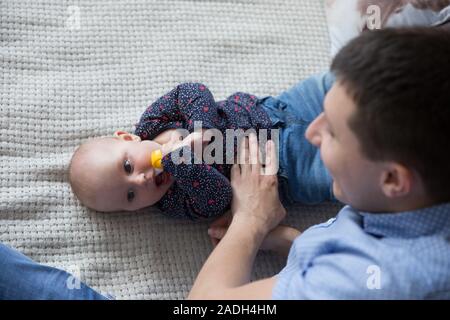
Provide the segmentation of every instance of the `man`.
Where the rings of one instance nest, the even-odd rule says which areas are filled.
[[[340,51],[334,60],[331,68],[337,79],[324,100],[324,112],[308,127],[306,138],[320,150],[323,161],[333,178],[333,192],[337,199],[347,204],[332,221],[310,228],[297,238],[295,232],[283,232],[275,228],[285,216],[285,211],[277,197],[277,180],[272,175],[260,175],[261,164],[248,165],[248,159],[240,159],[245,163],[232,169],[232,184],[234,191],[233,218],[227,231],[217,227],[210,232],[215,238],[222,238],[202,268],[189,295],[191,299],[427,299],[450,298],[450,166],[450,146],[448,140],[450,133],[450,79],[449,75],[450,33],[436,29],[389,29],[365,33],[352,41]],[[288,243],[295,238],[289,254],[287,266],[275,277],[250,282],[250,275],[255,256],[261,245],[270,246],[275,238],[281,243]],[[254,158],[258,153],[256,139],[252,136],[249,140],[249,158]],[[369,282],[368,272],[379,277]],[[268,158],[272,159],[276,156],[271,148]]]

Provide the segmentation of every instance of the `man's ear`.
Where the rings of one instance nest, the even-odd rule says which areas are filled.
[[[403,165],[396,163],[388,163],[385,168],[382,174],[380,182],[382,190],[386,197],[393,198],[405,196],[409,194],[412,190],[413,185],[414,181],[414,176],[412,171]]]
[[[113,136],[121,140],[128,141],[141,141],[140,137],[133,134],[129,133],[125,131],[116,131]]]

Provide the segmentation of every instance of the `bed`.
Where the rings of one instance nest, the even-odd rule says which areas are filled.
[[[0,5],[0,134],[0,241],[15,248],[38,262],[67,270],[95,289],[118,299],[185,299],[195,277],[212,248],[206,232],[208,224],[170,219],[160,214],[156,208],[132,213],[103,214],[86,209],[73,197],[67,178],[67,169],[71,155],[77,145],[89,138],[110,135],[115,129],[132,130],[140,115],[151,102],[180,82],[197,81],[207,84],[218,100],[236,91],[245,91],[260,95],[276,94],[308,76],[327,69],[330,61],[330,46],[323,0],[183,0],[121,1],[1,0]],[[297,206],[289,208],[286,222],[302,229],[335,216],[340,205],[326,203],[318,206]],[[284,259],[262,251],[257,257],[253,279],[275,275],[284,265]]]

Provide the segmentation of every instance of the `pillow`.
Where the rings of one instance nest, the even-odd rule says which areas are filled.
[[[331,44],[331,49],[333,57],[338,52],[340,48],[363,31],[383,28],[388,27],[414,26],[429,26],[441,23],[443,19],[449,16],[450,0],[326,0],[326,8]]]

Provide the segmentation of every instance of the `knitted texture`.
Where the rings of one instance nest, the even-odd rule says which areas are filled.
[[[329,45],[323,1],[311,0],[177,0],[113,1],[1,0],[0,5],[0,151],[1,161],[0,184],[0,241],[14,247],[38,262],[62,268],[78,274],[83,281],[103,293],[109,293],[120,299],[185,299],[197,274],[212,248],[206,232],[207,224],[169,219],[159,214],[156,209],[146,212],[103,214],[85,209],[73,196],[67,178],[69,160],[76,146],[90,138],[109,135],[116,129],[131,130],[147,106],[156,98],[181,82],[204,82],[219,100],[236,91],[250,92],[257,95],[277,94],[309,75],[327,69],[329,62]],[[287,222],[302,229],[336,214],[338,206],[325,204],[321,206],[290,208]],[[254,279],[276,274],[283,265],[283,260],[267,252],[257,256]]]

